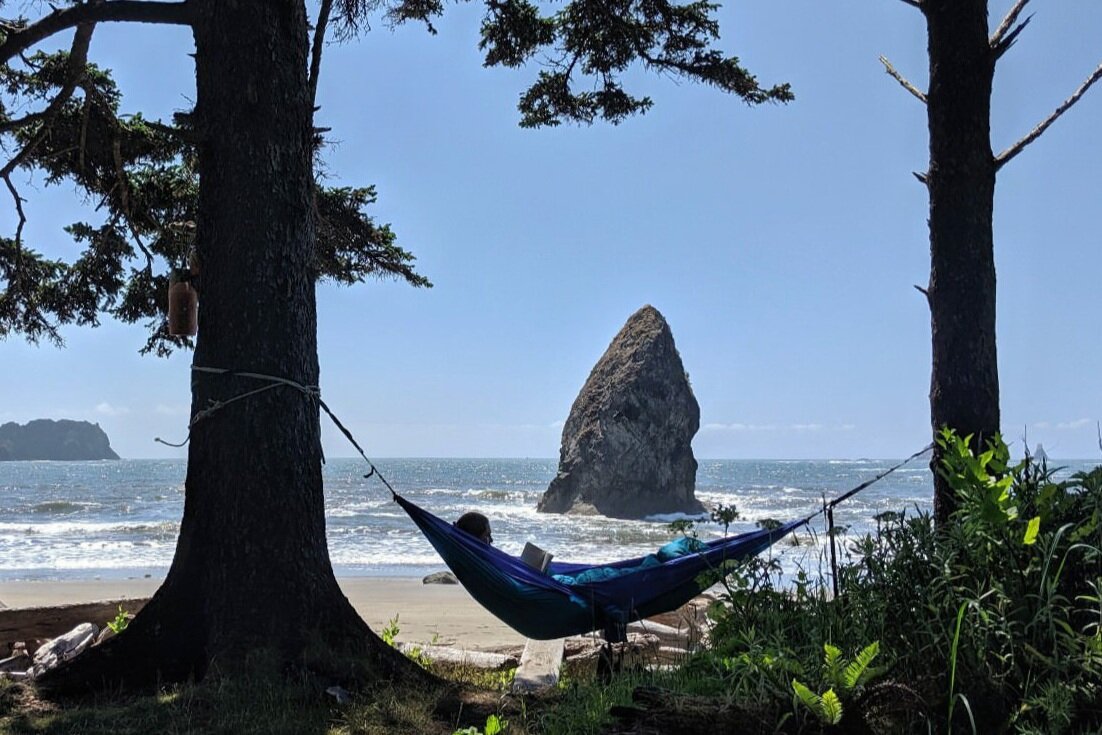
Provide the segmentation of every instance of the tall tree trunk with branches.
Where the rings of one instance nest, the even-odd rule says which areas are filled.
[[[981,451],[1000,429],[999,387],[996,342],[996,282],[993,234],[993,202],[997,172],[1051,126],[1102,77],[1102,64],[1070,96],[1027,134],[995,156],[990,141],[991,95],[996,63],[1010,49],[1031,20],[1020,16],[1030,0],[1016,0],[989,36],[988,0],[901,0],[924,14],[927,28],[930,89],[924,94],[881,56],[886,71],[927,107],[930,159],[928,172],[916,176],[929,187],[931,272],[928,287],[924,289],[931,310],[932,366],[930,395],[931,421],[935,436],[946,427],[971,438],[972,450]],[[936,446],[931,464],[935,479],[934,508],[936,522],[946,524],[957,504],[953,491],[939,473],[941,454]]]
[[[963,435],[972,435],[976,449],[1000,430],[999,391],[996,343],[996,280],[993,237],[993,207],[996,167],[990,140],[990,112],[995,54],[989,43],[987,0],[923,0],[922,7],[927,21],[930,81],[927,95],[930,159],[926,180],[929,189],[931,273],[927,294],[931,311],[932,371],[930,394],[931,420],[934,432],[948,426]],[[938,522],[947,521],[955,505],[953,491],[937,472],[941,454],[935,450],[932,466],[935,474],[934,514]]]
[[[339,589],[329,559],[325,533],[318,404],[310,394],[291,386],[247,377],[196,371],[192,373],[193,417],[221,401],[223,406],[195,423],[191,432],[184,512],[176,553],[165,583],[122,635],[76,660],[46,685],[91,684],[99,677],[132,684],[203,676],[211,664],[231,672],[244,666],[300,664],[332,681],[413,675],[413,665],[369,630]],[[316,333],[312,102],[307,77],[307,23],[302,2],[193,0],[197,83],[195,119],[201,181],[196,243],[201,270],[200,328],[193,363],[200,368],[226,368],[289,379],[304,387],[319,384]],[[241,400],[225,402],[261,388],[267,389]]]

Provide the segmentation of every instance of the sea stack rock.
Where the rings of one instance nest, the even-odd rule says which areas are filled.
[[[662,513],[700,513],[705,510],[694,494],[697,464],[690,443],[699,427],[699,410],[668,324],[655,308],[648,305],[633,314],[598,361],[573,405],[563,430],[558,472],[538,504],[539,512],[589,514],[631,519]]]
[[[108,437],[99,425],[83,421],[38,419],[21,425],[11,422],[0,425],[0,460],[84,460],[119,459],[118,455],[111,449]]]

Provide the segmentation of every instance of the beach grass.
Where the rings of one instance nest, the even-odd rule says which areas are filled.
[[[146,735],[150,733],[208,735],[392,735],[399,733],[450,734],[465,727],[481,725],[500,709],[498,695],[451,684],[435,690],[395,689],[387,685],[354,695],[352,701],[342,705],[315,689],[292,682],[236,679],[170,686],[155,694],[102,693],[92,697],[53,702],[38,699],[32,687],[10,682],[0,683],[0,733],[7,735]]]

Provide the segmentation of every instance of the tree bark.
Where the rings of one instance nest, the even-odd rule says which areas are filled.
[[[988,40],[987,0],[923,0],[921,6],[927,19],[930,78],[927,107],[930,138],[930,167],[927,174],[930,202],[931,273],[928,290],[932,335],[931,420],[935,434],[945,426],[972,437],[972,446],[978,449],[998,432],[1000,420],[996,340],[996,279],[993,248],[993,203],[996,169],[990,142],[990,102],[995,59]],[[941,455],[936,449],[931,464],[935,477],[934,513],[937,523],[946,522],[956,505],[952,489],[938,474]]]
[[[298,666],[342,682],[418,675],[421,670],[370,631],[338,588],[330,562],[325,533],[318,403],[300,390],[281,385],[222,407],[194,425],[190,441],[183,517],[174,559],[164,584],[123,634],[79,659],[45,683],[59,690],[103,681],[135,685],[203,677],[213,665],[221,673]],[[307,21],[302,0],[194,0],[200,188],[196,246],[201,269],[199,327],[194,358],[195,366],[231,369],[286,378],[307,386],[318,385],[314,254],[312,111],[307,75]],[[270,384],[243,377],[193,372],[192,413]]]

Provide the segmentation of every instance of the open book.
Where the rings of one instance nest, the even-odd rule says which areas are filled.
[[[529,542],[525,546],[520,557],[521,561],[542,572],[546,571],[554,555],[543,550]]]

